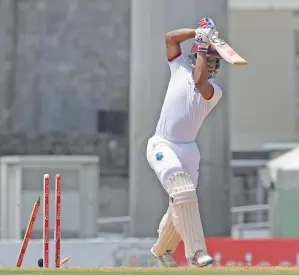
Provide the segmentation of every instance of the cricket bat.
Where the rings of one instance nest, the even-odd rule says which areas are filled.
[[[222,57],[225,60],[229,63],[233,64],[234,65],[246,65],[248,64],[246,60],[244,59],[233,49],[223,40],[218,37],[218,34],[217,34],[211,38],[211,44],[217,51]]]

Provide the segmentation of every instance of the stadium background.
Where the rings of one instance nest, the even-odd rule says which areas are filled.
[[[0,0],[0,148],[1,161],[0,212],[0,265],[8,265],[14,262],[33,202],[42,189],[42,174],[62,173],[63,185],[62,202],[62,249],[70,256],[78,246],[84,251],[113,252],[106,261],[96,256],[89,265],[115,265],[122,263],[141,265],[152,264],[148,250],[156,235],[156,228],[167,205],[167,198],[146,162],[145,151],[147,140],[152,134],[158,118],[169,76],[164,47],[165,32],[175,28],[194,26],[200,17],[209,16],[213,18],[221,34],[250,64],[246,67],[234,67],[224,63],[217,78],[225,93],[218,108],[209,116],[198,139],[202,156],[198,194],[204,226],[211,252],[218,257],[221,264],[234,263],[255,265],[263,261],[273,265],[286,261],[298,265],[298,201],[298,176],[299,104],[299,22],[297,1],[203,0],[166,0],[156,1],[134,0]],[[24,264],[32,264],[41,252],[41,219],[39,217]],[[78,171],[54,166],[53,155],[66,164],[73,158],[83,168]],[[78,177],[85,166],[79,156],[93,159],[93,173],[86,178]],[[19,161],[13,161],[9,171],[6,166],[7,157],[19,156]],[[40,167],[38,155],[50,160],[44,167]],[[79,255],[71,261],[75,265],[85,257]],[[190,49],[191,41],[183,46],[185,54]],[[27,156],[34,158],[33,165],[27,165]],[[289,250],[273,250],[278,245]],[[288,152],[287,158],[275,159]],[[179,248],[177,255],[181,258],[182,252]],[[280,42],[282,33],[285,41]]]

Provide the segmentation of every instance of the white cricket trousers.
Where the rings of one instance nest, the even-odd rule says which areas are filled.
[[[195,141],[187,143],[174,143],[167,140],[158,136],[154,136],[149,139],[147,147],[147,159],[151,168],[154,170],[164,189],[168,192],[167,181],[174,173],[179,172],[186,172],[190,174],[193,182],[196,187],[197,185],[198,177],[198,173],[200,158],[200,154],[199,150]]]

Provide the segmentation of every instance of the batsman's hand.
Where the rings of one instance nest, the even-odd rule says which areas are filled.
[[[195,36],[195,40],[199,47],[202,51],[207,51],[208,48],[210,44],[210,40],[213,35],[215,34],[216,28],[214,22],[209,18],[203,18],[199,21],[198,26],[199,26],[195,31],[196,35]]]

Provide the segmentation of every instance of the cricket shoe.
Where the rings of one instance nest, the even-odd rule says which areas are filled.
[[[214,259],[207,254],[203,251],[200,250],[196,252],[194,256],[191,260],[191,264],[197,267],[204,267],[210,265],[214,262]]]
[[[160,262],[161,263],[163,267],[167,268],[168,267],[175,267],[177,266],[173,256],[171,252],[169,251],[167,251],[164,255],[160,256],[155,256]]]

